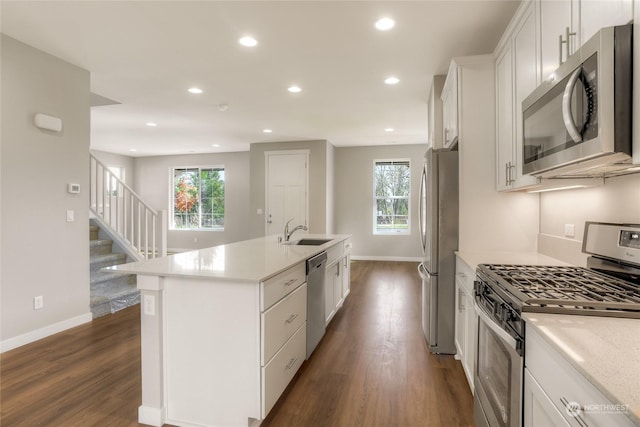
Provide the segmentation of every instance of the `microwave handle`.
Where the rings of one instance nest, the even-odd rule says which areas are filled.
[[[565,88],[563,96],[562,107],[562,111],[565,127],[574,142],[578,143],[582,141],[582,137],[573,119],[571,112],[571,101],[574,89],[582,71],[581,68],[579,68],[573,72]]]

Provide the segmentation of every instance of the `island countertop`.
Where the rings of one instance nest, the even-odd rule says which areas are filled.
[[[336,234],[300,234],[291,239],[295,241],[301,238],[318,239],[331,239],[322,245],[294,245],[284,244],[278,241],[278,235],[269,236],[218,246],[171,255],[163,257],[105,268],[105,270],[132,274],[152,276],[164,276],[223,279],[233,281],[243,281],[258,282],[263,281],[351,237],[350,235]]]

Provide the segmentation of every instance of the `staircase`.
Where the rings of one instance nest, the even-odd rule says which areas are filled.
[[[122,253],[112,253],[113,240],[99,239],[100,228],[96,225],[90,224],[90,307],[94,319],[101,316],[106,315],[136,304],[140,303],[140,294],[136,287],[136,275],[111,272],[100,272],[102,268],[127,262],[127,255]]]

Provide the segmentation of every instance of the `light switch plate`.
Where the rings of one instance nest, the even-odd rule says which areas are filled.
[[[74,210],[67,210],[66,214],[66,218],[67,222],[74,222],[75,219]]]
[[[565,224],[564,228],[566,229],[564,231],[565,237],[575,237],[575,228],[574,224]]]

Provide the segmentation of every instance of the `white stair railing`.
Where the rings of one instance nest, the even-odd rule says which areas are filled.
[[[157,212],[146,203],[125,183],[108,168],[94,156],[90,153],[90,211],[97,222],[103,227],[108,228],[115,241],[119,244],[136,260],[143,260],[166,255],[167,210]]]

